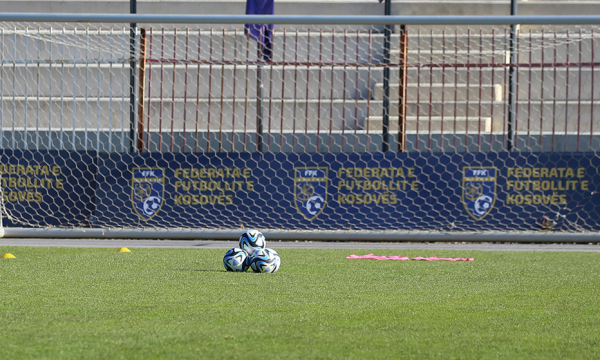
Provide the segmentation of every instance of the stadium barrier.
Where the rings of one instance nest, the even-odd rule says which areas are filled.
[[[255,227],[274,239],[422,241],[559,241],[596,242],[600,240],[599,179],[598,87],[593,84],[599,63],[596,51],[598,17],[406,17],[192,16],[43,14],[0,14],[0,137],[4,236],[72,237],[235,238],[242,228]],[[276,24],[270,41],[258,41],[245,35],[242,24]],[[511,24],[519,24],[516,47],[511,46]],[[127,23],[139,24],[131,33]],[[514,86],[508,72],[515,69]]]

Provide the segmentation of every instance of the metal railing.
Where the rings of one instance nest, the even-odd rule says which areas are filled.
[[[594,51],[598,33],[591,29],[570,31],[566,28],[520,32],[518,58],[507,61],[510,40],[508,24],[594,25],[600,23],[598,16],[557,16],[429,17],[193,16],[45,14],[0,14],[0,21],[32,22],[27,29],[5,27],[1,30],[0,99],[1,129],[0,145],[21,148],[90,149],[109,152],[144,151],[255,151],[262,145],[265,152],[311,151],[380,151],[386,142],[391,151],[499,151],[508,149],[508,71],[515,70],[516,119],[514,126],[514,151],[590,151],[599,144],[594,115],[598,110],[593,82],[599,64]],[[266,22],[279,24],[274,39],[277,50],[270,62],[256,61],[255,43],[244,36],[242,29],[211,30],[215,24],[228,25]],[[147,24],[135,33],[137,67],[133,84],[124,77],[129,65],[129,29],[121,23]],[[364,25],[408,25],[406,32],[392,34],[392,52],[386,61],[382,28],[364,29]],[[479,31],[423,30],[419,26],[458,25],[501,25],[505,27]],[[81,27],[66,31],[55,25],[61,22],[111,23],[110,28],[99,24],[97,30]],[[257,69],[263,69],[264,98],[255,97]],[[153,27],[156,23],[197,25],[196,30]],[[337,25],[354,25],[358,27],[335,30]],[[90,47],[89,37],[102,38]],[[20,39],[25,52],[16,53]],[[563,82],[566,93],[556,90]],[[57,93],[59,86],[72,90]],[[392,71],[386,84],[385,71]],[[56,26],[40,27],[41,22]]]

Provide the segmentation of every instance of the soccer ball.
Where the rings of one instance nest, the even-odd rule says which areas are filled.
[[[249,266],[247,260],[248,256],[247,252],[242,249],[238,248],[234,248],[227,251],[224,257],[223,262],[226,270],[233,272],[245,272]]]
[[[265,238],[263,234],[257,230],[251,229],[253,230],[248,230],[243,233],[239,239],[239,247],[244,250],[251,256],[256,250],[260,249],[265,248],[266,244]]]
[[[281,265],[281,261],[278,253],[274,250],[268,248],[264,248],[256,251],[250,256],[247,259],[247,263],[252,270],[257,273],[273,273],[277,271]]]
[[[144,213],[148,216],[151,216],[155,214],[158,210],[161,204],[162,200],[160,197],[153,196],[149,196],[143,203],[143,209]]]
[[[492,198],[486,195],[482,195],[475,200],[474,205],[474,210],[477,215],[482,216],[488,212],[493,202]]]
[[[306,203],[306,208],[308,212],[312,215],[316,215],[320,210],[325,202],[325,201],[321,196],[315,195],[317,196],[312,196]]]

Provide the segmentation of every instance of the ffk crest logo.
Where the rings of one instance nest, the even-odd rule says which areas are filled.
[[[314,220],[325,208],[327,201],[328,175],[328,168],[324,167],[303,167],[294,169],[295,176],[294,183],[295,205],[300,214],[310,221]]]
[[[132,191],[131,198],[134,211],[145,221],[149,220],[155,216],[160,210],[164,201],[164,195],[165,183],[164,168],[134,168],[132,171]]]
[[[463,203],[469,215],[476,220],[480,220],[490,213],[496,201],[496,190],[497,168],[493,167],[465,167],[463,170],[463,187],[462,197]]]

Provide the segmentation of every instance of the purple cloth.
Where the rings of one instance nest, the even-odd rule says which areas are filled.
[[[268,62],[272,61],[272,53],[273,49],[272,42],[274,24],[245,24],[245,34],[249,36],[258,42],[262,49],[262,55],[264,60]],[[246,15],[274,15],[274,0],[247,0],[246,9]]]

